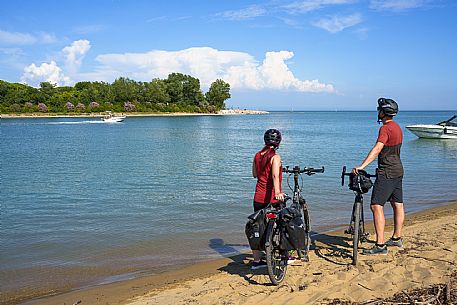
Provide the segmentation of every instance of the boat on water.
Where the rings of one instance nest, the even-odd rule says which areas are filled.
[[[440,122],[436,124],[425,124],[413,125],[405,126],[408,130],[420,138],[439,139],[457,139],[457,123],[456,121],[457,115],[455,115],[449,119],[445,121]]]
[[[123,122],[126,117],[124,116],[116,116],[111,113],[112,112],[107,112],[105,116],[101,118],[102,121],[108,123],[118,123]]]

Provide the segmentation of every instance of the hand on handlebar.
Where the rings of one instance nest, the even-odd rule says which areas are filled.
[[[285,198],[287,195],[284,193],[277,193],[279,194],[275,194],[275,199],[279,201],[284,202]]]
[[[361,166],[356,166],[358,167],[354,167],[352,170],[352,173],[357,174],[359,170],[362,170],[365,169]]]

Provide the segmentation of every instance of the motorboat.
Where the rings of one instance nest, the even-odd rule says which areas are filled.
[[[457,115],[455,115],[449,119],[445,121],[440,122],[436,124],[426,124],[412,125],[406,126],[407,129],[420,138],[439,139],[457,139],[457,122],[455,122]]]
[[[123,122],[126,117],[124,116],[116,116],[114,115],[110,112],[109,112],[101,119],[103,122],[110,123],[116,123]]]

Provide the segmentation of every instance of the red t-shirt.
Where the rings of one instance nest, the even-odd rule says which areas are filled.
[[[263,163],[261,151],[256,153],[254,160],[256,168],[257,176],[257,180],[256,189],[254,197],[254,202],[266,204],[276,202],[274,189],[271,157]],[[280,180],[280,189],[282,193],[281,180],[282,182],[282,171],[280,171],[279,182]]]
[[[381,142],[385,145],[382,150],[378,156],[378,173],[384,175],[388,178],[395,178],[403,176],[404,173],[402,163],[400,158],[400,154],[402,142],[402,132],[401,128],[397,123],[393,121],[389,121],[380,128],[378,137],[377,142]]]

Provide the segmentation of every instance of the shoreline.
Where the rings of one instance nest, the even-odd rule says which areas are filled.
[[[405,228],[406,248],[402,250],[392,249],[388,256],[371,258],[361,257],[361,264],[356,267],[351,266],[348,251],[352,251],[352,242],[343,237],[342,229],[321,233],[313,236],[313,247],[310,254],[310,263],[304,263],[303,268],[298,268],[293,265],[288,271],[285,283],[277,287],[269,285],[268,276],[252,274],[247,264],[252,260],[249,253],[199,263],[180,269],[112,283],[84,288],[51,296],[44,296],[38,299],[22,299],[21,304],[73,304],[79,301],[83,304],[105,303],[112,304],[155,304],[186,303],[185,297],[204,304],[218,304],[221,296],[211,287],[217,284],[221,294],[228,293],[234,294],[233,290],[238,291],[241,296],[233,296],[233,303],[257,303],[256,296],[250,293],[273,295],[279,292],[283,293],[282,301],[300,294],[300,299],[291,299],[291,303],[308,303],[302,298],[309,294],[308,300],[312,303],[318,302],[319,288],[314,287],[312,282],[300,285],[300,282],[319,279],[321,283],[332,285],[339,279],[348,286],[346,277],[359,273],[365,273],[373,280],[373,273],[384,269],[384,265],[391,264],[391,260],[402,261],[402,251],[408,250],[406,253],[419,249],[419,255],[430,250],[426,248],[421,250],[425,243],[420,235],[416,244],[417,227],[429,229],[445,220],[453,219],[453,229],[457,232],[457,224],[455,220],[457,213],[457,201],[452,201],[445,204],[406,215]],[[355,294],[344,290],[338,291],[328,290],[327,298],[347,298],[360,301],[375,296],[386,297],[402,290],[391,287],[385,291],[372,288],[379,283],[373,284],[369,282],[350,288],[357,290]],[[416,272],[423,280],[407,283],[417,288],[433,283],[443,277],[443,269],[437,276],[421,275],[422,269]],[[455,242],[453,247],[446,246],[449,252],[454,255],[454,268],[457,259]],[[393,219],[387,219],[386,224],[386,237],[390,232]],[[445,233],[455,237],[452,231],[437,235],[441,241]],[[366,224],[369,232],[373,233],[373,227],[371,222]],[[408,276],[402,275],[399,281],[408,282]],[[413,257],[421,267],[422,259]],[[245,302],[241,295],[250,296]],[[433,258],[428,255],[427,260],[433,262]],[[340,252],[341,258],[334,254]],[[414,246],[408,249],[408,243]],[[364,244],[366,248],[372,244]],[[270,298],[271,303],[275,298]]]
[[[248,115],[265,114],[269,114],[269,112],[265,111],[250,110],[244,109],[229,109],[227,110],[222,110],[215,113],[203,113],[181,112],[166,112],[162,113],[136,112],[112,112],[112,114],[116,116],[137,117],[145,117],[168,116],[216,116],[239,115]],[[0,119],[7,119],[30,118],[100,118],[105,116],[105,113],[99,112],[99,113],[70,114],[55,113],[57,114],[42,113],[12,114],[0,114]]]

